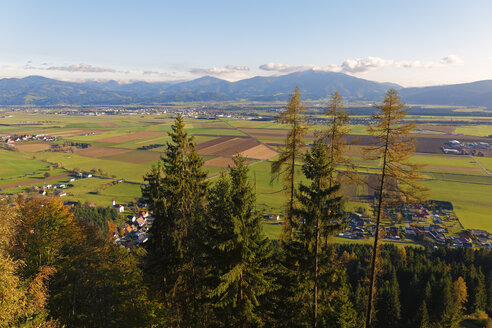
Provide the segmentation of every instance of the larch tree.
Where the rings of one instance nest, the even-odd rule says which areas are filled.
[[[328,179],[329,183],[328,184],[330,188],[337,180],[338,169],[342,166],[344,166],[345,170],[343,175],[349,178],[353,181],[357,182],[356,168],[355,166],[346,155],[348,143],[346,139],[347,136],[350,132],[350,126],[348,125],[350,118],[346,110],[343,109],[343,101],[341,95],[337,92],[331,94],[331,100],[327,109],[325,109],[325,114],[328,118],[328,124],[326,128],[321,134],[327,146],[328,160],[329,165],[331,168]],[[323,233],[325,240],[325,247],[327,246],[327,242],[331,227],[327,226],[323,228]]]
[[[277,121],[279,123],[289,125],[289,131],[285,140],[285,144],[281,151],[277,160],[271,164],[272,181],[283,175],[286,190],[288,191],[289,199],[287,217],[288,219],[285,225],[286,232],[292,230],[292,215],[294,208],[296,179],[295,181],[296,165],[296,160],[300,159],[302,155],[302,148],[304,145],[304,137],[308,129],[305,124],[304,107],[301,101],[300,90],[296,87],[293,94],[290,95],[289,102],[285,111],[278,116]]]
[[[390,205],[411,203],[420,200],[425,190],[419,183],[420,177],[417,165],[409,163],[408,160],[415,150],[415,138],[409,134],[416,124],[403,122],[406,115],[405,103],[401,102],[396,90],[390,89],[386,94],[382,104],[376,106],[378,112],[372,116],[373,123],[368,125],[369,134],[374,138],[374,145],[369,147],[365,148],[366,157],[370,159],[379,160],[381,166],[379,180],[377,188],[377,194],[375,214],[376,218],[376,224],[370,272],[370,282],[366,318],[366,328],[370,327],[372,319],[374,305],[375,283],[377,271],[377,262],[379,243],[379,235],[381,220],[383,218],[385,206]]]
[[[328,152],[329,162],[333,169],[329,177],[330,186],[336,179],[336,173],[335,168],[341,165],[345,165],[349,171],[353,171],[355,168],[348,158],[346,156],[346,148],[348,144],[346,137],[350,132],[350,126],[348,125],[350,118],[346,110],[343,109],[343,102],[341,97],[338,92],[331,94],[331,100],[329,105],[324,114],[328,117],[328,124],[323,133],[324,138],[326,138],[326,142],[328,146]]]
[[[204,313],[199,303],[204,294],[199,280],[201,276],[199,263],[202,251],[201,242],[201,227],[205,209],[205,198],[207,189],[206,174],[202,169],[203,161],[196,150],[193,138],[184,131],[184,122],[182,117],[178,115],[170,133],[171,141],[167,143],[167,149],[160,161],[143,179],[148,183],[141,189],[144,202],[148,204],[155,218],[154,222],[149,232],[150,236],[146,246],[148,253],[146,261],[146,272],[155,284],[153,288],[170,308],[170,318],[173,325],[198,325]]]

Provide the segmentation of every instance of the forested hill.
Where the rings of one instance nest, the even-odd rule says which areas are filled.
[[[211,101],[285,101],[296,86],[300,87],[302,97],[306,100],[317,100],[326,99],[332,92],[337,91],[348,101],[362,101],[379,102],[389,88],[396,88],[406,102],[412,104],[424,104],[492,107],[492,80],[463,84],[415,88],[403,88],[397,84],[376,82],[362,79],[341,73],[306,70],[285,75],[265,77],[258,76],[248,79],[232,82],[213,77],[207,76],[190,81],[175,83],[160,82],[154,83],[140,81],[127,84],[121,84],[114,81],[102,82],[93,81],[80,83],[60,81],[39,76],[31,76],[20,79],[12,78],[0,79],[0,105],[82,105],[157,104],[169,102]]]

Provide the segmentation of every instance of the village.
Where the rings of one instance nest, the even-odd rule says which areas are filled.
[[[13,147],[15,142],[28,141],[38,141],[53,142],[57,140],[56,137],[43,134],[36,134],[30,135],[27,134],[23,135],[6,135],[0,136],[1,140],[4,142],[7,147]]]
[[[485,230],[473,229],[464,229],[452,209],[452,205],[448,202],[431,201],[425,205],[421,204],[406,206],[398,210],[392,209],[387,213],[392,219],[382,224],[381,231],[382,240],[395,243],[435,246],[482,248],[492,249],[492,235]],[[111,206],[121,213],[130,213],[125,216],[125,222],[117,227],[113,235],[114,243],[126,247],[140,246],[148,240],[148,232],[154,221],[145,204],[139,203],[137,208],[132,206],[126,212],[124,206],[113,201]],[[342,232],[338,234],[336,238],[355,239],[368,239],[375,236],[375,223],[369,216],[353,211],[346,213],[346,225]],[[263,214],[264,224],[282,225],[281,215],[276,214]]]
[[[382,223],[381,231],[383,240],[393,242],[422,244],[438,246],[459,247],[480,247],[492,249],[492,235],[485,230],[473,229],[468,230],[464,229],[459,220],[453,211],[452,204],[448,202],[430,201],[428,203],[411,205],[396,209],[392,208],[385,211],[386,216],[391,218]],[[338,234],[338,238],[359,239],[367,239],[374,236],[376,226],[373,220],[369,216],[356,212],[351,212],[346,214],[348,215],[348,223],[343,231]]]
[[[126,222],[118,226],[116,230],[113,235],[115,245],[120,245],[126,247],[138,246],[148,241],[148,232],[154,220],[154,218],[150,216],[149,212],[145,210],[141,210],[133,214],[126,215]],[[123,205],[117,204],[113,200],[112,206],[119,211],[123,210]]]

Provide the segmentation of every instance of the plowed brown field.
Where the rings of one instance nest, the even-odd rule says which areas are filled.
[[[21,143],[17,142],[19,143],[15,143],[15,147],[18,151],[23,152],[36,152],[46,150],[51,148],[50,144],[45,142],[35,142],[33,143],[29,142],[25,143]]]
[[[158,135],[168,135],[162,132],[152,131],[143,131],[141,132],[136,132],[134,133],[111,137],[94,140],[100,142],[117,143],[124,142],[128,141],[141,139]]]
[[[228,156],[232,156],[238,153],[241,153],[260,144],[258,141],[252,138],[232,138],[232,139],[216,144],[212,146],[200,149],[198,153],[205,155],[213,155]]]
[[[265,160],[274,157],[278,153],[273,150],[262,144],[256,146],[242,152],[242,156],[249,158]]]
[[[76,154],[87,157],[98,158],[105,157],[118,154],[129,152],[131,151],[130,149],[120,148],[107,147],[99,146],[91,146],[91,147],[84,149],[80,149],[76,151]]]
[[[205,162],[204,165],[204,166],[209,167],[226,168],[230,166],[233,166],[234,162],[233,162],[232,158],[216,157]]]

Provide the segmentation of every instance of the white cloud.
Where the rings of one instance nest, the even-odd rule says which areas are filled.
[[[284,73],[289,73],[294,72],[301,71],[313,68],[313,65],[305,65],[299,66],[289,65],[278,63],[273,63],[272,62],[258,66],[261,70],[270,71],[274,71]]]
[[[342,70],[341,65],[331,64],[330,65],[324,66],[313,66],[312,69],[316,71],[331,72],[341,72]]]
[[[381,58],[375,57],[365,57],[367,58],[346,59],[341,65],[342,71],[348,73],[359,73],[382,68],[389,66],[391,66],[394,62],[390,60],[386,60]]]
[[[59,71],[76,72],[99,73],[114,73],[121,72],[114,69],[105,67],[98,67],[87,64],[72,64],[74,65],[62,66],[51,66],[47,68],[42,69]]]
[[[449,55],[440,59],[439,62],[430,61],[424,63],[420,61],[416,60],[411,61],[407,60],[398,61],[394,60],[371,56],[363,58],[348,59],[339,64],[331,64],[326,66],[304,65],[287,65],[279,63],[269,63],[258,66],[261,69],[267,71],[275,71],[281,73],[288,73],[310,69],[319,71],[340,72],[351,74],[364,73],[369,71],[378,70],[386,68],[427,68],[442,67],[446,65],[459,65],[463,64],[463,60],[459,57],[455,55]]]
[[[238,71],[248,71],[251,69],[247,66],[240,66],[230,65],[226,65],[225,68],[229,70]]]
[[[231,72],[231,70],[229,70],[226,68],[221,68],[213,67],[211,68],[192,68],[190,71],[191,73],[199,75],[204,75],[202,74],[209,75],[221,75],[226,74]]]
[[[440,63],[443,64],[463,64],[464,62],[460,57],[456,55],[451,54],[441,58]]]
[[[106,67],[99,67],[88,64],[76,64],[60,66],[53,66],[45,67],[49,65],[45,62],[38,66],[32,65],[32,61],[29,61],[22,67],[26,70],[40,70],[57,71],[61,71],[73,73],[79,72],[86,73],[129,73]]]
[[[232,80],[236,80],[242,78],[248,77],[249,75],[247,72],[251,69],[247,66],[227,65],[223,67],[199,68],[193,68],[188,71],[191,73],[197,75],[202,75],[219,76],[225,78],[231,79]]]

